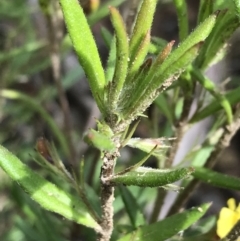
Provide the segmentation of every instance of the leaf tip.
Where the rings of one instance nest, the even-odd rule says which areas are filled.
[[[118,12],[118,10],[114,7],[110,5],[109,4],[108,8],[111,13],[112,14],[116,12]]]
[[[168,45],[172,47],[175,43],[177,41],[173,40],[169,42]]]
[[[216,10],[214,13],[215,16],[218,17],[221,11],[222,10]]]

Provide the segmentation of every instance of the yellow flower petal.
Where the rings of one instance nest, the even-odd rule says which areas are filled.
[[[234,210],[236,209],[236,203],[235,199],[231,198],[227,201],[227,204],[229,208],[229,209]]]
[[[218,221],[217,222],[217,233],[220,238],[223,238],[227,236],[227,235],[232,229],[235,225],[240,219],[240,203],[237,208],[235,199],[231,198],[227,201],[228,209],[227,207],[223,207],[220,212]]]
[[[237,214],[238,212],[240,216],[240,213],[240,202],[236,210]],[[239,215],[239,219],[240,217]]]
[[[234,211],[229,209],[225,207],[221,209],[218,221],[217,222],[217,233],[220,238],[224,238],[231,230],[238,220],[235,216],[235,212]]]

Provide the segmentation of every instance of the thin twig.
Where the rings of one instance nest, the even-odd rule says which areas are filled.
[[[190,109],[193,99],[193,94],[191,94],[191,96],[185,98],[184,103],[183,111],[179,120],[175,125],[175,131],[174,136],[177,137],[168,153],[167,158],[166,165],[165,163],[166,168],[170,168],[172,165],[178,149],[184,135],[189,128],[189,126],[187,123]]]
[[[69,162],[74,166],[76,166],[76,153],[73,142],[72,137],[72,127],[70,119],[70,114],[69,105],[62,85],[61,80],[61,68],[60,49],[60,45],[63,35],[63,20],[58,1],[54,0],[52,3],[53,10],[52,14],[46,14],[49,30],[48,28],[50,47],[50,56],[52,65],[53,77],[54,81],[56,85],[61,106],[63,112],[64,124],[64,129],[66,137],[68,141],[69,149]]]
[[[240,127],[240,105],[238,105],[234,113],[234,121],[229,125],[225,125],[224,130],[225,128],[225,130],[214,150],[211,154],[206,162],[205,167],[207,168],[211,168],[214,166],[221,155],[224,149],[230,145],[230,142],[232,138],[236,132]],[[200,181],[196,179],[193,179],[180,195],[179,195],[174,204],[171,208],[168,213],[168,216],[178,212],[180,209],[186,202],[193,193],[193,192],[197,187],[200,183]]]

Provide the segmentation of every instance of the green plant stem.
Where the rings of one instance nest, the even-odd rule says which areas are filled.
[[[53,78],[58,92],[58,95],[63,113],[64,123],[64,129],[68,144],[69,150],[69,154],[68,159],[70,163],[74,166],[76,166],[77,162],[76,150],[75,150],[72,137],[72,128],[70,118],[70,113],[68,101],[66,97],[65,92],[62,85],[61,78],[61,66],[60,49],[61,41],[63,37],[63,20],[61,11],[58,2],[55,0],[52,2],[54,13],[56,14],[46,14],[48,25],[48,29],[50,48],[50,57],[52,65]]]
[[[187,9],[187,5],[185,0],[174,0],[174,2],[177,12],[178,21],[179,33],[179,37],[180,41],[183,41],[188,35],[188,20]]]
[[[31,97],[13,90],[9,90],[5,89],[6,90],[0,90],[0,96],[13,100],[19,100],[25,102],[27,107],[32,109],[40,114],[40,115],[46,122],[49,126],[51,130],[59,142],[63,151],[65,155],[69,155],[69,151],[67,141],[64,135],[57,125],[53,118],[52,118],[42,106]]]
[[[191,70],[190,70],[193,76],[203,87],[206,90],[213,96],[218,100],[224,110],[225,110],[228,122],[231,123],[232,119],[232,111],[230,102],[229,102],[225,96],[220,93],[219,92],[216,87],[214,83],[209,79],[205,76],[204,76],[200,70],[195,68],[191,68]]]
[[[207,168],[212,168],[216,163],[225,148],[228,147],[232,138],[236,132],[240,127],[240,105],[238,105],[234,113],[234,118],[233,122],[229,125],[225,125],[224,130],[225,128],[225,130],[223,134],[219,140],[215,148],[207,160],[205,164],[206,169]],[[180,209],[186,202],[193,193],[200,183],[200,181],[196,179],[193,179],[175,201],[175,202],[169,211],[167,216],[169,216],[173,214],[178,212]]]

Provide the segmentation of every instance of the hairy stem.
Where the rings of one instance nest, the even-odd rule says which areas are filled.
[[[100,223],[100,225],[102,229],[98,234],[98,236],[97,240],[100,241],[109,241],[111,237],[113,229],[113,217],[114,209],[113,211],[114,191],[114,187],[105,181],[107,179],[114,174],[114,171],[115,161],[119,153],[115,153],[111,154],[106,152],[103,157],[103,164],[101,170],[101,201],[102,215]]]

